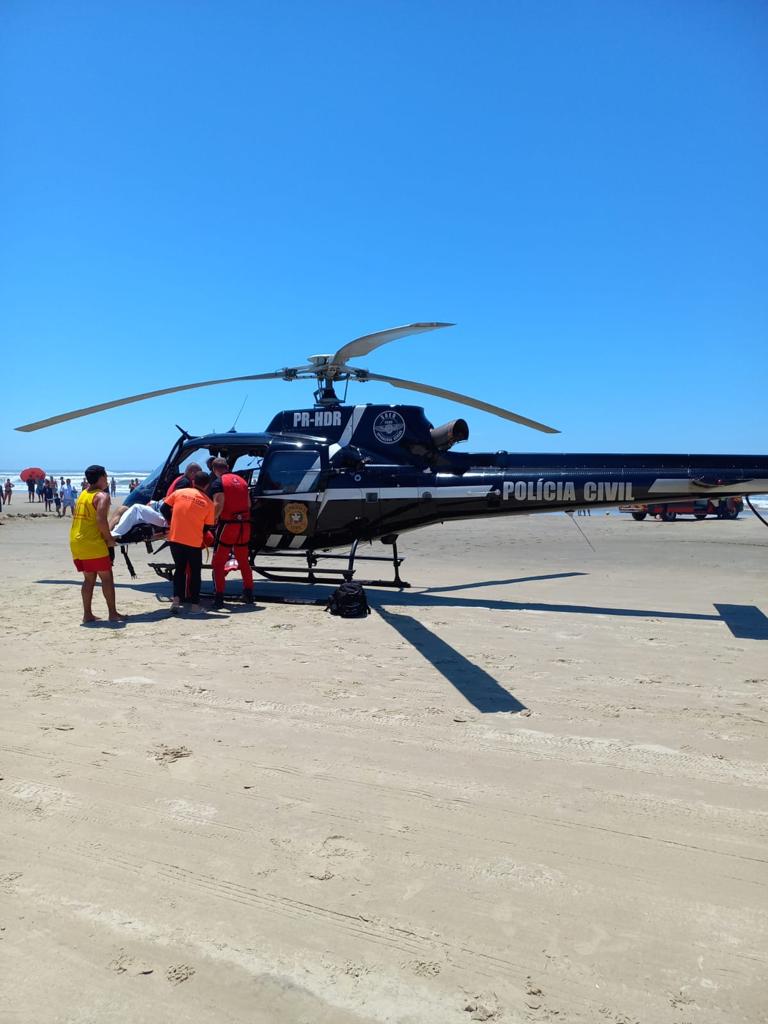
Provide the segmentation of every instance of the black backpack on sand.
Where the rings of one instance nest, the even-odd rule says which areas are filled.
[[[337,615],[343,618],[363,618],[372,613],[363,587],[360,583],[352,581],[346,581],[341,583],[328,600],[326,610],[333,615]]]

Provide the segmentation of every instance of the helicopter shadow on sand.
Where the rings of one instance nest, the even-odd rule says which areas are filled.
[[[768,640],[768,618],[754,605],[713,604],[717,614],[678,612],[644,609],[513,601],[449,596],[441,597],[434,587],[427,591],[414,591],[393,594],[369,593],[371,607],[482,713],[517,712],[526,707],[487,672],[472,662],[412,615],[405,613],[405,609],[421,608],[475,608],[492,610],[656,619],[673,619],[708,622],[724,622],[734,637],[742,639]],[[559,575],[583,575],[576,573]]]
[[[527,612],[724,623],[736,639],[768,640],[768,617],[755,605],[714,604],[715,614],[702,613],[524,601],[456,595],[456,591],[589,575],[580,571],[501,580],[479,581],[465,584],[387,592],[369,589],[368,594],[372,609],[425,659],[471,704],[481,713],[512,713],[524,710],[526,706],[484,669],[474,663],[409,612],[421,608],[448,609],[464,608],[506,612]],[[332,586],[311,586],[287,583],[270,585],[270,595],[279,596],[288,604],[294,603],[322,606],[332,590]],[[117,583],[116,588],[154,595],[159,600],[168,600],[168,584],[158,581],[145,583]],[[159,621],[167,617],[167,607],[129,617],[128,623]],[[254,606],[228,605],[227,614],[251,613]],[[38,584],[80,586],[75,580],[38,580]],[[199,617],[212,622],[223,616],[210,612]],[[115,624],[103,623],[114,629]]]
[[[488,607],[505,602],[465,601],[449,598],[431,597],[428,591],[410,591],[406,593],[385,593],[368,590],[369,601],[373,610],[423,657],[471,704],[482,713],[518,712],[526,709],[525,705],[482,668],[475,664],[413,616],[389,610],[388,605],[444,607],[470,604],[474,607]],[[270,595],[279,596],[289,603],[324,606],[334,587],[287,584],[271,584]],[[102,621],[92,624],[88,628],[123,628],[128,625],[161,621],[168,618],[168,604],[145,613],[131,614],[125,622],[113,623]],[[116,589],[155,596],[158,601],[168,601],[169,584],[159,581],[143,583],[115,583]],[[228,604],[225,616],[210,611],[200,615],[195,619],[212,621],[228,615],[260,610],[258,592],[255,606]],[[473,585],[477,587],[510,584],[585,574],[579,573],[559,573],[553,575],[481,582]],[[38,585],[81,586],[76,580],[40,579]]]
[[[745,605],[713,603],[716,613],[703,613],[650,609],[535,602],[520,602],[480,598],[454,597],[441,598],[435,589],[428,591],[411,591],[382,596],[381,603],[389,605],[415,607],[451,607],[480,608],[502,611],[514,611],[650,619],[714,622],[723,622],[736,639],[768,640],[768,617],[755,605]],[[379,604],[376,596],[371,602]]]

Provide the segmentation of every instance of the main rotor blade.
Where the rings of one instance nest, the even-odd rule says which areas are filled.
[[[227,383],[277,378],[283,378],[284,371],[213,380],[158,390],[87,407],[17,427],[16,431],[31,432],[63,422],[152,398],[189,390]]]
[[[416,323],[378,332],[357,338],[345,345],[336,352],[332,360],[332,364],[344,364],[348,359],[366,355],[376,348],[380,346],[403,337],[455,325],[451,323],[433,322],[426,323]]]
[[[429,394],[470,406],[542,432],[553,434],[560,433],[559,430],[524,417],[512,412],[471,397],[422,383],[366,372],[357,379],[364,380],[376,380],[389,383],[398,388]]]

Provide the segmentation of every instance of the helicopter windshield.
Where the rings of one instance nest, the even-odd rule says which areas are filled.
[[[155,489],[166,463],[162,463],[148,475],[125,499],[122,504],[126,507],[128,507],[138,503],[143,504],[148,504],[153,498]]]

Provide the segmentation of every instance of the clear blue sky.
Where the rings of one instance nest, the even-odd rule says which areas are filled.
[[[298,0],[294,2],[5,0],[0,37],[0,342],[5,353],[0,425],[0,464],[68,467],[99,460],[123,468],[152,466],[163,459],[180,423],[194,432],[228,428],[247,394],[240,428],[262,429],[277,409],[311,405],[310,385],[274,383],[229,386],[161,399],[23,436],[11,428],[20,423],[114,397],[214,377],[276,369],[371,331],[417,320],[456,320],[453,330],[397,342],[362,361],[368,368],[465,391],[563,429],[553,438],[468,410],[474,449],[765,452],[768,448],[768,6],[761,0],[457,2],[453,0]],[[408,401],[384,384],[350,388],[357,401]],[[457,406],[424,397],[427,413],[437,423],[462,413]]]

